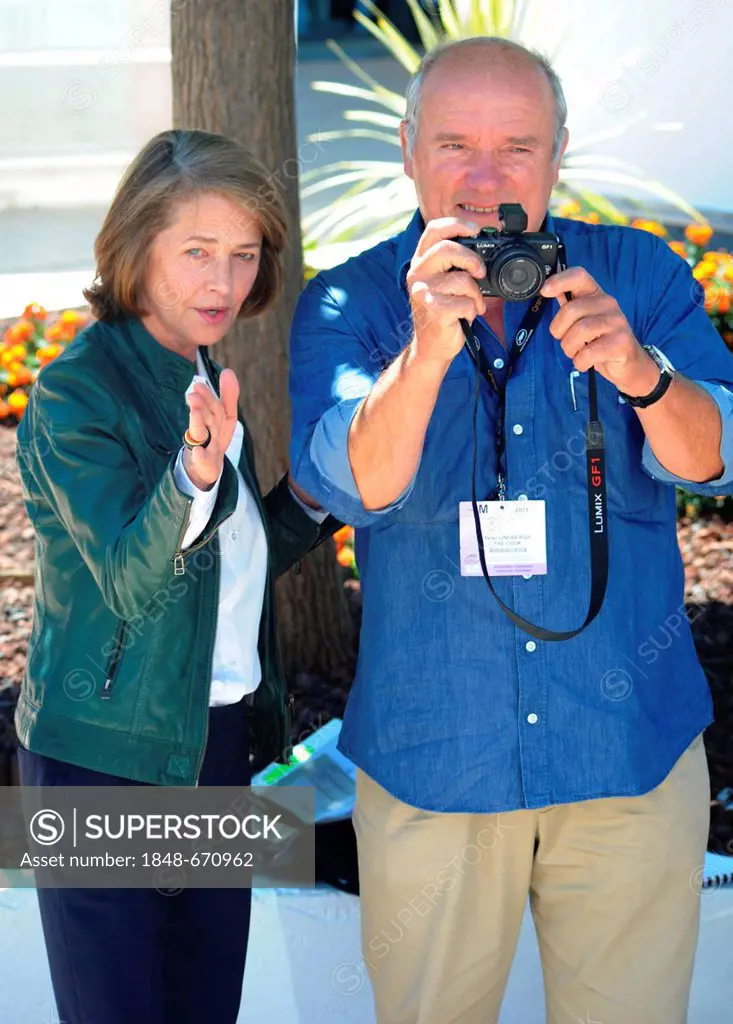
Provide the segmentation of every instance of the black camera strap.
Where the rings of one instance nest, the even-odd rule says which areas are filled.
[[[500,385],[479,340],[466,320],[460,321],[468,350],[476,366],[476,379],[473,414],[473,453],[471,490],[472,506],[482,572],[489,588],[504,613],[520,628],[535,638],[546,641],[568,640],[582,632],[599,613],[605,596],[608,574],[608,523],[606,489],[604,432],[598,413],[596,369],[589,369],[589,419],[586,425],[585,440],[587,475],[589,536],[591,568],[591,583],[588,612],[582,625],[573,630],[555,631],[533,624],[515,612],[497,595],[488,572],[476,494],[476,478],[478,445],[477,422],[480,376],[485,376],[498,398],[495,439],[497,456],[497,488],[495,500],[505,501],[507,480],[505,423],[507,382],[510,376],[535,332],[542,317],[547,300],[539,295],[523,318],[507,354],[507,369],[504,384]]]

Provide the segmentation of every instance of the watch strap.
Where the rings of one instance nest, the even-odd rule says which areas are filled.
[[[619,395],[630,405],[636,408],[645,408],[654,404],[664,396],[676,374],[662,363],[655,350],[652,346],[644,346],[645,349],[660,368],[660,377],[654,389],[645,396],[631,396],[619,390]]]

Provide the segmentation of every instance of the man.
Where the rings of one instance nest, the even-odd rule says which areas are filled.
[[[364,602],[359,664],[342,731],[341,750],[358,765],[355,825],[359,847],[363,951],[381,1023],[480,1024],[496,1020],[528,895],[543,963],[548,1022],[619,1024],[681,1024],[685,1019],[698,926],[696,874],[703,860],[708,829],[709,785],[701,734],[711,720],[711,701],[684,613],[682,564],[676,542],[674,483],[711,495],[729,490],[733,476],[733,360],[705,315],[687,264],[648,232],[552,219],[546,210],[567,140],[565,103],[559,81],[545,60],[510,42],[463,40],[426,56],[411,83],[401,133],[405,171],[415,184],[420,209],[403,233],[314,280],[301,297],[292,333],[293,471],[297,481],[339,519],[355,525]],[[454,239],[497,224],[499,203],[521,203],[530,230],[556,233],[566,245],[568,268],[547,278],[541,322],[514,362],[514,342],[531,304],[481,295],[482,260]],[[548,564],[491,578],[497,595],[523,622],[517,625],[494,598],[481,575],[467,573],[471,520],[459,522],[459,505],[471,501],[475,370],[459,320],[470,322],[483,354],[477,417],[477,499],[542,502],[547,527],[533,519],[532,535]],[[607,507],[595,479],[589,496],[584,436],[593,394],[589,368],[594,367],[606,453]],[[543,631],[578,631],[589,607],[591,564],[601,577],[602,548],[585,540],[595,532],[609,538],[608,583],[599,615],[565,641]]]

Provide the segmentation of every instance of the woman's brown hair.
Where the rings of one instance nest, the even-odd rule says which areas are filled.
[[[144,284],[148,254],[154,238],[169,225],[173,207],[178,201],[208,193],[223,195],[242,207],[243,218],[255,217],[261,229],[263,238],[259,270],[253,288],[240,309],[239,317],[254,316],[266,310],[279,294],[283,277],[282,253],[286,239],[286,219],[281,197],[272,176],[244,146],[228,137],[198,130],[172,129],[160,133],[151,139],[126,170],[95,242],[96,273],[94,283],[83,292],[96,318],[110,323],[124,316],[144,316]]]

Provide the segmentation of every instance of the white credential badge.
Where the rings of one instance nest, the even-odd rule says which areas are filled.
[[[491,576],[538,575],[547,573],[547,558],[545,500],[502,501],[477,502],[481,526],[487,570]],[[468,501],[459,504],[460,560],[461,576],[483,576],[472,503]]]

